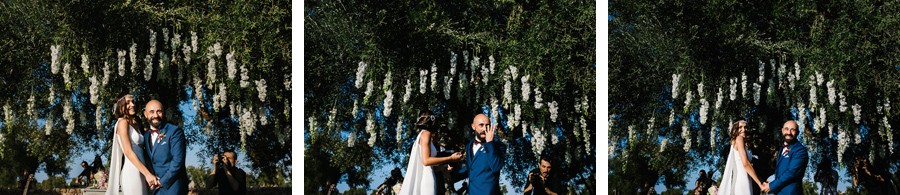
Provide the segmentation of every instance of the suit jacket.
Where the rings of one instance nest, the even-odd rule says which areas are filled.
[[[150,156],[150,163],[155,175],[160,178],[159,181],[162,186],[160,189],[154,191],[153,194],[175,194],[180,195],[187,194],[187,185],[188,181],[185,167],[186,147],[184,133],[182,129],[174,125],[168,123],[164,123],[159,130],[160,137],[151,137],[150,131],[145,132],[145,137]],[[159,140],[154,146],[151,142]]]
[[[809,158],[807,148],[798,142],[796,142],[788,146],[789,150],[786,155],[782,152],[783,148],[779,150],[776,164],[775,179],[769,185],[770,191],[778,195],[798,194],[802,194],[802,181]]]
[[[470,143],[466,145],[466,165],[455,175],[460,176],[466,176],[469,180],[468,193],[474,195],[488,194],[495,195],[500,194],[499,180],[502,167],[505,163],[506,156],[505,152],[506,148],[505,144],[498,139],[487,143],[483,143],[481,149],[476,153],[472,153],[472,149],[474,142],[474,138]],[[453,179],[454,182],[459,179]]]

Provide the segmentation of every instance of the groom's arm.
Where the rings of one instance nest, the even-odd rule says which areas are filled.
[[[505,155],[506,148],[505,144],[499,140],[495,140],[484,144],[485,151],[493,157],[489,165],[492,171],[496,172],[500,172],[502,167],[505,162]]]
[[[170,150],[172,157],[171,161],[168,168],[166,172],[161,175],[159,181],[164,188],[170,187],[177,179],[178,174],[185,165],[186,150],[184,140],[184,134],[181,128],[176,127],[176,129],[172,134],[173,138],[170,143]]]
[[[794,181],[798,178],[803,177],[806,166],[808,162],[808,154],[806,149],[800,146],[796,154],[796,159],[791,161],[789,165],[788,169],[783,177],[778,177],[773,181],[769,185],[770,191],[775,192],[779,192],[782,188],[786,186],[786,182]]]

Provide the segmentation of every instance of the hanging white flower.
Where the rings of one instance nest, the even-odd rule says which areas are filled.
[[[452,51],[450,52],[451,54],[450,64],[451,66],[450,71],[450,75],[456,75],[457,56],[453,51]]]
[[[427,79],[428,71],[426,70],[420,70],[420,81],[419,90],[420,94],[425,94],[425,93],[427,89]]]
[[[183,44],[183,49],[182,51],[184,55],[184,58],[185,64],[189,65],[191,60],[191,47],[186,43]]]
[[[199,109],[199,106],[202,106],[202,102],[204,98],[204,95],[202,91],[202,82],[197,73],[195,71],[194,75],[194,79],[193,86],[194,91],[193,94],[195,95],[196,99],[194,102],[194,109],[197,110]]]
[[[266,98],[266,82],[264,79],[260,79],[262,80],[256,81],[257,89],[259,93],[259,95],[260,101],[265,102]]]
[[[481,66],[481,71],[482,81],[484,85],[488,85],[489,79],[490,71],[488,66]],[[477,67],[478,66],[480,66],[480,58],[474,55],[472,63]]]
[[[531,90],[531,86],[529,82],[530,78],[530,75],[524,75],[522,78],[522,89],[523,101],[529,101],[530,94]]]
[[[608,148],[608,156],[611,157],[615,154],[617,141],[618,141],[616,137],[612,137],[612,135],[609,139]],[[587,149],[589,145],[589,142],[587,142],[586,145],[586,152],[589,152],[589,149]]]
[[[592,133],[588,132],[588,128],[584,128],[584,130],[582,134],[584,136],[585,146],[585,151],[586,153],[590,153],[591,152],[590,147],[591,149],[591,139],[590,139],[591,134]],[[583,126],[587,127],[586,125]]]
[[[259,110],[259,119],[260,125],[268,125],[268,120],[266,112],[265,107],[260,107]]]
[[[207,71],[207,75],[210,82],[215,82],[216,80],[217,75],[216,70],[216,62],[213,51],[214,49],[212,46],[207,49],[211,50],[206,54],[207,60],[208,58]]]
[[[169,36],[168,30],[167,28],[163,28],[162,31],[163,33],[164,43],[168,43],[169,42],[169,38],[168,34]],[[165,47],[165,44],[164,45]]]
[[[84,73],[90,73],[89,60],[87,55],[86,53],[81,55],[81,68],[82,68]]]
[[[437,84],[438,81],[436,80],[438,79],[437,74],[437,69],[436,64],[432,63],[431,72],[431,91],[432,91],[436,92]]]
[[[132,42],[132,44],[130,48],[129,47],[129,52],[128,56],[130,57],[131,65],[131,72],[133,73],[138,71],[137,62],[138,62],[136,58],[137,56],[137,47],[136,43]]]
[[[817,132],[822,130],[826,127],[827,121],[827,110],[825,109],[819,109],[819,115],[817,119],[815,124]]]
[[[824,77],[823,74],[822,74],[818,71],[815,72],[817,80],[817,85],[820,86],[822,85],[824,81]]]
[[[508,71],[509,69],[509,72],[512,77],[511,79],[514,80],[518,79],[518,68],[515,66],[510,65]]]
[[[45,131],[45,135],[50,135],[52,129],[53,123],[53,118],[48,116],[48,118],[45,123],[44,129]]]
[[[862,138],[860,133],[859,131],[855,131],[854,134],[855,134],[854,137],[854,143],[856,144],[860,144],[862,142]],[[861,132],[861,129],[860,130]]]
[[[650,137],[655,137],[656,135],[654,134],[655,126],[655,116],[652,116],[648,123],[648,127],[645,136]]]
[[[453,81],[453,77],[444,76],[444,80],[446,84],[444,85],[444,89],[443,89],[445,100],[449,100],[451,97],[451,88]]]
[[[661,143],[660,146],[659,153],[662,153],[665,149],[665,148],[669,141],[667,138],[664,138]]]
[[[700,99],[700,102],[701,106],[699,111],[700,117],[700,123],[702,124],[706,124],[708,112],[709,103],[705,100],[707,99]]]
[[[669,119],[669,123],[670,127],[672,125],[674,125],[675,119],[675,112],[673,108],[670,113]]]
[[[549,110],[551,114],[550,117],[553,122],[557,122],[558,114],[558,103],[555,101],[552,102],[548,104]]]
[[[374,85],[373,81],[368,81],[366,89],[364,93],[365,94],[363,103],[368,102],[368,101],[371,96],[373,91]]]
[[[365,74],[365,70],[367,66],[367,64],[362,61],[361,60],[358,64],[358,68],[356,73],[355,82],[355,86],[357,89],[362,87],[363,82]],[[243,65],[242,68],[241,66],[243,73]],[[243,78],[243,74],[242,72],[242,76]]]
[[[892,128],[888,120],[887,116],[884,116],[882,122],[882,126],[885,131],[885,133],[883,133],[887,138],[890,147],[887,148],[888,151],[892,154],[893,154],[893,141]]]
[[[164,71],[169,63],[170,60],[169,59],[167,54],[163,51],[160,52],[159,63],[158,61],[159,66],[158,76],[157,75],[158,80],[162,80],[166,78],[166,71]]]
[[[852,106],[854,118],[854,122],[857,124],[859,124],[861,119],[861,106],[859,104],[855,104]]]
[[[741,81],[741,89],[742,87],[741,97],[746,99],[747,97],[748,85],[747,80],[748,80],[746,75],[745,72],[742,72]]]
[[[682,128],[682,137],[686,138],[685,139],[685,143],[683,149],[685,152],[689,151],[692,143],[691,138],[690,131],[689,131],[690,129],[687,122],[684,122]]]
[[[98,105],[97,107],[96,105],[95,116],[95,121],[96,127],[98,130],[98,132],[102,132],[102,128],[104,123],[102,122],[103,118],[102,110],[102,106]]]
[[[755,93],[753,97],[755,105],[759,105],[759,101],[760,97],[762,91],[761,86],[759,83],[754,83],[754,89]]]
[[[846,98],[843,94],[842,92],[838,94],[839,98],[839,102],[840,104],[839,108],[840,112],[844,112],[846,111],[848,107],[847,106]]]
[[[73,111],[73,108],[71,104],[72,101],[68,100],[66,100],[65,102],[64,100],[63,113],[64,119],[67,120],[68,124],[66,130],[69,135],[73,132],[75,123]]]
[[[371,114],[370,113],[367,117],[367,122],[366,120],[367,127],[366,125],[366,130],[370,135],[368,142],[369,147],[373,147],[377,140],[377,133],[375,130],[374,116]]]
[[[250,85],[249,80],[248,71],[245,66],[246,65],[241,65],[241,79],[240,84],[242,88],[245,88]]]
[[[219,42],[216,42],[213,46],[214,51],[215,55],[217,58],[221,57],[222,52],[222,48]]]
[[[64,67],[63,72],[64,82],[65,82],[67,86],[71,85],[70,75],[71,73],[71,67],[69,63],[64,63],[63,66]]]
[[[236,60],[234,58],[234,53],[236,53],[232,50],[233,51],[226,55],[227,66],[228,72],[228,78],[233,80],[234,79],[237,72],[236,64]]]
[[[516,126],[520,123],[521,119],[521,112],[522,114],[521,105],[519,104],[515,104],[514,109],[514,113],[510,113],[510,120],[509,124],[510,128],[512,128]]]
[[[800,68],[799,63],[795,62],[794,66],[795,70],[795,74],[794,78],[799,81],[799,80],[801,77],[801,72]]]
[[[836,91],[834,87],[834,81],[832,78],[832,80],[827,82],[826,85],[828,92],[828,96],[829,104],[833,105],[835,103],[836,95]]]
[[[55,103],[55,89],[54,89],[52,84],[50,84],[48,88],[49,89],[49,93],[48,98],[49,105],[54,105]]]
[[[884,104],[884,109],[887,113],[888,112],[891,110],[890,99],[887,97],[885,97]]]
[[[534,153],[536,157],[539,157],[541,153],[546,142],[546,138],[544,134],[543,128],[540,129],[536,128],[531,128],[533,129],[531,141],[533,153]]]
[[[579,132],[586,132],[587,127],[586,120],[584,116],[585,115],[581,115],[580,117],[579,124],[580,124],[578,129],[574,129],[573,132],[575,132],[576,137],[581,136],[581,133]]]
[[[384,109],[383,110],[383,114],[385,117],[389,117],[391,114],[393,101],[393,97],[392,90],[388,90],[386,91],[385,92],[385,98],[383,102]]]
[[[150,55],[146,55],[144,59],[144,63],[146,64],[144,71],[144,73],[145,81],[149,81],[152,75],[152,56]]]
[[[7,102],[3,107],[4,111],[5,119],[4,117],[5,123],[11,122],[14,117],[11,112],[13,112],[10,109],[9,102]]]
[[[171,53],[173,54],[177,53],[177,49],[181,44],[181,35],[173,32],[173,36],[170,47],[172,49]]]
[[[217,95],[216,99],[218,102],[219,106],[216,106],[216,109],[223,107],[227,101],[228,100],[227,95],[227,89],[225,84],[224,83],[220,83],[218,89],[219,87],[219,92]]]
[[[578,102],[581,102],[580,98],[575,98],[575,101],[573,102],[577,102],[574,105],[574,109],[576,113],[582,113],[582,104]]]
[[[811,108],[810,110],[814,112],[815,112],[817,105],[817,89],[814,85],[810,87],[810,96],[809,100]]]
[[[60,52],[61,46],[59,45],[54,45],[56,46],[51,45],[50,50],[51,48],[51,73],[53,74],[57,74],[59,70],[60,62],[62,55]]]
[[[551,131],[553,132],[550,132],[551,138],[551,142],[553,145],[557,145],[559,141],[557,133],[555,131]]]
[[[355,142],[356,132],[351,132],[348,136],[347,138],[348,148],[352,148],[355,144]]]
[[[358,99],[354,99],[353,107],[352,112],[351,111],[352,117],[353,119],[357,118],[359,109],[358,108]]]
[[[535,88],[534,90],[535,96],[535,100],[534,105],[535,109],[540,109],[543,105],[542,93],[539,88]]]
[[[703,82],[700,82],[697,87],[698,94],[700,98],[705,98],[704,87],[704,86]]]
[[[195,53],[197,52],[198,44],[198,40],[196,32],[192,31],[191,32],[191,38],[192,52]]]
[[[788,76],[786,74],[785,76],[786,69],[787,69],[785,64],[781,64],[778,69],[778,73],[777,76],[779,80],[783,79]]]
[[[151,29],[150,30],[150,36],[149,40],[150,46],[150,55],[155,55],[156,53],[156,32]]]
[[[91,84],[89,89],[90,93],[90,100],[91,104],[97,105],[99,102],[99,92],[100,84],[98,80],[96,75],[94,75],[89,79]]]
[[[687,110],[688,110],[690,105],[692,101],[693,95],[692,91],[688,91],[685,97],[686,97],[684,104],[685,103],[684,109]]]
[[[385,76],[385,80],[384,78],[383,83],[382,90],[387,90],[391,88],[392,82],[392,72],[390,71],[389,70]]]
[[[504,103],[507,104],[512,102],[512,94],[511,90],[512,86],[512,81],[511,81],[508,79],[507,78],[503,86],[503,91],[504,91],[503,95]]]
[[[736,78],[732,78],[731,80],[730,78],[730,100],[734,101],[736,98],[737,87],[736,82]]]
[[[760,59],[759,61],[759,73],[758,82],[760,83],[764,82],[765,72],[765,65]],[[774,66],[774,63],[773,64]]]
[[[720,106],[721,107],[724,96],[722,87],[718,87],[718,91],[716,95],[715,110],[719,110]]]
[[[490,74],[495,74],[495,61],[493,55],[490,55],[489,58],[490,70]]]
[[[410,78],[409,80],[408,78],[405,87],[404,85],[405,90],[404,94],[402,98],[403,103],[406,104],[410,98],[410,94],[412,93],[412,86]]]
[[[499,99],[498,101],[495,97],[491,97],[490,104],[491,102],[491,114],[492,118],[491,119],[491,123],[498,123],[499,119]]]
[[[673,74],[672,77],[672,98],[675,99],[678,97],[679,88],[679,82],[681,75],[675,74]]]
[[[123,50],[119,50],[117,51],[118,57],[118,70],[119,76],[124,76],[125,74],[125,57],[127,53],[128,52]]]

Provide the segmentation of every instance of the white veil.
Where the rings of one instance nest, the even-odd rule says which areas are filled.
[[[722,175],[722,180],[717,191],[717,194],[726,195],[730,195],[734,194],[739,195],[749,195],[752,191],[751,182],[749,176],[744,168],[739,155],[744,155],[732,147],[735,146],[729,146],[729,153],[726,162],[726,166]],[[748,153],[748,157],[752,157]]]
[[[426,174],[433,174],[431,167],[425,166],[422,161],[421,148],[418,143],[421,138],[421,131],[415,141],[411,150],[408,164],[407,169],[401,189],[398,195],[406,195],[417,194],[422,193],[422,188],[436,188],[432,182],[429,186],[426,186],[430,184],[424,184],[423,181]]]
[[[112,150],[110,160],[110,164],[107,189],[105,195],[112,195],[119,194],[120,188],[121,172],[124,154],[121,145],[120,139],[117,133],[115,133],[115,127],[114,130],[114,134]]]

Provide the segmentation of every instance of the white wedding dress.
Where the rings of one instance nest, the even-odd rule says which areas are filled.
[[[115,133],[112,155],[110,159],[111,165],[109,175],[109,184],[106,194],[109,195],[118,194],[119,186],[121,186],[121,194],[132,195],[132,194],[147,195],[150,193],[145,178],[131,161],[124,157],[124,151],[121,144],[119,135]],[[144,156],[144,151],[141,147],[144,143],[143,135],[138,131],[129,125],[129,132],[131,148],[139,159],[146,165],[147,161],[142,159]],[[119,120],[123,120],[121,117]]]
[[[434,195],[436,190],[435,177],[431,166],[424,166],[421,154],[421,148],[419,145],[419,139],[422,139],[420,132],[413,145],[404,179],[399,195]],[[430,148],[430,156],[433,157],[437,155],[437,151],[433,144],[429,144]]]
[[[741,157],[742,153],[735,148],[732,144],[726,163],[725,169],[723,173],[722,180],[717,191],[717,194],[722,195],[748,195],[752,194],[751,180],[741,161]],[[744,152],[748,159],[753,157],[749,149]]]

